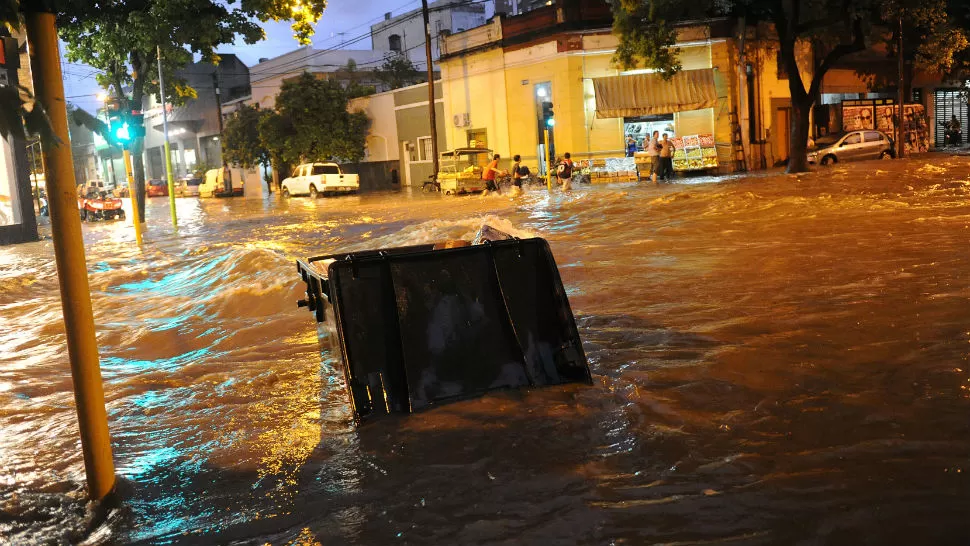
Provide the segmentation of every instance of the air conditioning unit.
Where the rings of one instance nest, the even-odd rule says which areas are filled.
[[[466,127],[470,125],[470,115],[467,113],[454,114],[453,119],[454,125],[457,127]]]

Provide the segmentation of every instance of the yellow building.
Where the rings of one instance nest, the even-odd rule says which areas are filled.
[[[779,153],[787,154],[787,135],[790,130],[790,103],[787,80],[776,69],[770,47],[764,47],[765,40],[747,40],[745,54],[740,53],[741,38],[733,21],[718,20],[681,28],[678,38],[679,58],[684,70],[668,81],[649,70],[622,70],[611,62],[618,42],[611,30],[611,14],[606,4],[595,0],[561,1],[517,17],[493,19],[489,24],[443,38],[441,64],[447,147],[478,146],[490,148],[501,155],[506,166],[511,155],[520,154],[525,164],[537,168],[544,162],[542,103],[551,103],[555,121],[551,133],[550,151],[557,157],[568,151],[574,160],[591,160],[604,171],[632,169],[632,159],[622,160],[631,150],[629,136],[641,151],[652,130],[669,133],[681,145],[700,142],[704,150],[687,148],[687,156],[674,163],[682,169],[705,166],[724,172],[773,164]],[[698,161],[687,161],[695,151]]]

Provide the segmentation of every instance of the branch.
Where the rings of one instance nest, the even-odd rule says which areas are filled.
[[[861,19],[857,18],[853,22],[853,42],[849,44],[841,44],[833,48],[826,56],[818,68],[815,72],[809,92],[809,96],[814,97],[818,91],[825,74],[838,60],[847,55],[861,51],[866,50],[865,40],[865,36],[863,32]]]
[[[828,27],[836,24],[842,21],[842,16],[835,16],[827,18],[819,19],[796,25],[794,30],[796,35],[799,35],[819,29]]]

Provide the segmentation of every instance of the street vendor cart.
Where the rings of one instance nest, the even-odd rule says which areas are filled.
[[[485,182],[482,178],[483,169],[482,164],[491,158],[492,150],[485,148],[457,148],[457,149],[440,153],[439,170],[436,181],[437,188],[446,195],[453,195],[485,191]]]

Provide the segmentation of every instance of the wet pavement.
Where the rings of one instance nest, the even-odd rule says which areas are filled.
[[[692,179],[669,185],[580,186],[566,196],[536,188],[521,198],[378,194],[315,200],[179,200],[180,230],[172,233],[165,198],[151,199],[144,251],[134,248],[132,228],[112,223],[85,225],[84,234],[122,504],[99,522],[84,501],[84,480],[51,241],[0,249],[0,541],[35,544],[970,544],[970,272],[970,160],[933,154],[921,159],[847,164],[796,177],[778,174]],[[469,237],[486,221],[497,228],[550,240],[595,374],[593,384],[501,393],[353,428],[339,369],[319,343],[312,315],[294,304],[302,295],[294,259],[329,252]]]

